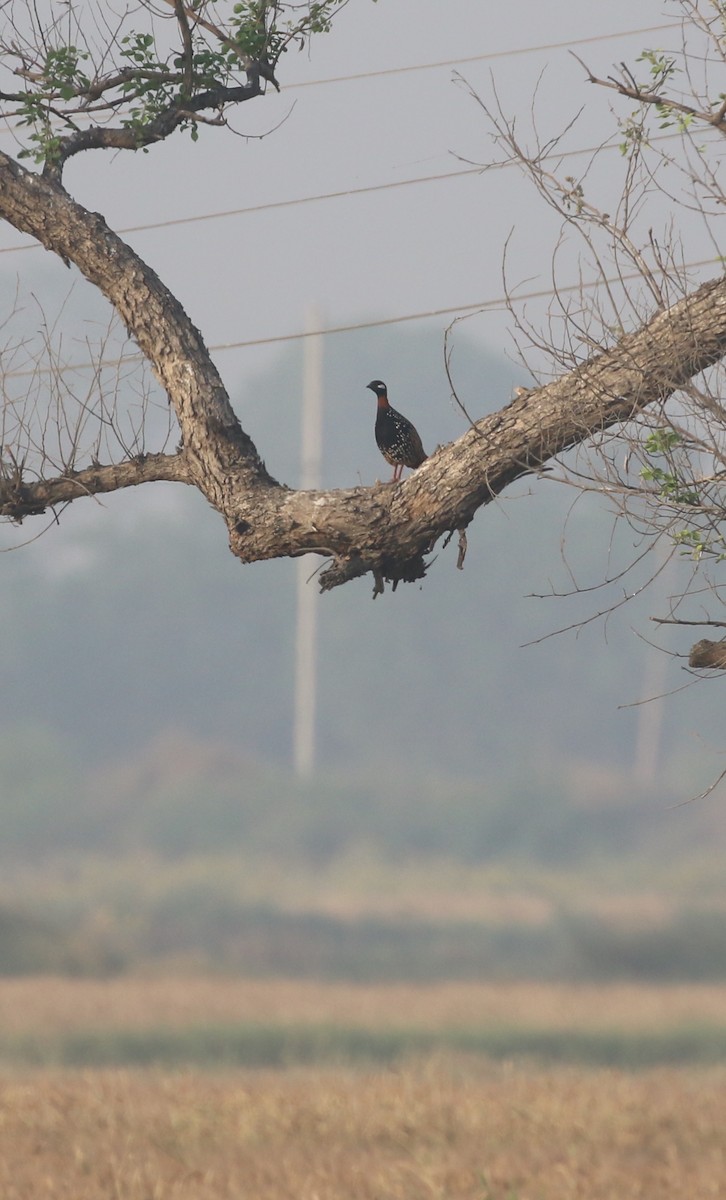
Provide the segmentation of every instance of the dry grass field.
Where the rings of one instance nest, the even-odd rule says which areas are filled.
[[[726,1075],[722,1072],[652,1072],[634,1075],[601,1071],[552,1071],[437,1061],[386,1073],[308,1072],[161,1075],[141,1072],[44,1073],[0,1078],[0,1194],[4,1200],[391,1200],[704,1200],[726,1196],[726,1159],[723,1115],[726,1110]]]
[[[436,1051],[402,1058],[392,1067],[294,1067],[286,1069],[41,1069],[0,1064],[0,1200],[567,1200],[726,1200],[726,1067],[655,1068],[633,1072],[595,1067],[548,1067],[522,1058],[495,1063],[482,1056]],[[372,986],[216,978],[82,980],[47,978],[0,980],[0,1035],[46,1039],[102,1031],[246,1024],[272,1026],[326,1025],[353,1028],[471,1028],[480,1026],[661,1032],[689,1025],[726,1025],[726,989],[721,986],[610,986],[445,984]]]
[[[29,977],[0,980],[0,1033],[53,1035],[72,1031],[151,1028],[238,1023],[319,1024],[380,1028],[452,1029],[502,1025],[551,1029],[652,1031],[698,1024],[726,1025],[726,985],[556,984],[530,983],[494,984],[460,983],[362,985],[342,983],[202,977],[149,979],[128,977],[106,980]]]
[[[0,1200],[624,1200],[712,1200],[726,1196],[726,1067],[662,1068],[631,1072],[600,1068],[547,1067],[524,1059],[494,1063],[483,1057],[440,1052],[402,1059],[388,1069],[368,1065],[271,1069],[40,1069],[0,1064]],[[361,986],[206,978],[96,981],[38,978],[0,981],[0,1032],[5,1037],[45,1038],[113,1029],[191,1028],[199,1024],[336,1025],[384,1030],[392,1028],[469,1028],[498,1023],[509,1028],[665,1030],[699,1022],[725,1024],[726,987],[665,988],[516,985]]]

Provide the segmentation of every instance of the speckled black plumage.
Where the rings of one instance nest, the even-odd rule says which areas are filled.
[[[414,425],[404,416],[391,406],[388,400],[386,384],[379,380],[375,380],[366,386],[377,395],[378,405],[375,427],[375,436],[378,447],[386,461],[394,467],[393,481],[400,479],[404,467],[415,469],[423,463],[427,456],[423,448],[421,439]]]

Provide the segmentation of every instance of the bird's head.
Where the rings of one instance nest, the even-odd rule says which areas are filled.
[[[372,380],[366,387],[371,390],[379,397],[383,397],[387,396],[387,386],[382,380]]]

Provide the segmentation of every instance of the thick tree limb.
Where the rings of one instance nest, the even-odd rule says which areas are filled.
[[[573,372],[545,388],[516,397],[508,406],[476,423],[461,439],[435,453],[402,485],[326,493],[289,491],[276,495],[256,493],[238,509],[241,524],[232,533],[232,550],[246,561],[322,546],[331,548],[337,561],[322,577],[323,586],[333,586],[371,570],[391,580],[419,576],[426,550],[445,532],[466,527],[478,509],[503,491],[517,477],[539,469],[548,459],[601,430],[620,424],[653,402],[660,402],[726,353],[726,280],[709,282],[609,350],[594,356]],[[258,501],[265,506],[266,516],[257,509]],[[395,565],[400,564],[402,574],[397,577]]]
[[[726,641],[715,642],[707,639],[703,639],[692,647],[689,657],[689,665],[693,668],[711,668],[721,670],[726,670]]]
[[[47,508],[69,502],[80,497],[100,494],[155,481],[191,482],[183,453],[172,455],[160,454],[143,454],[118,464],[96,465],[77,472],[71,472],[51,479],[26,482],[12,473],[0,478],[0,513],[15,520],[21,520],[26,516],[44,512]]]
[[[101,216],[78,205],[61,186],[28,171],[4,154],[0,154],[0,215],[17,228],[37,238],[48,249],[76,264],[83,274],[107,297],[146,357],[174,407],[181,430],[190,481],[198,485],[213,505],[223,511],[230,478],[251,484],[273,483],[261,462],[252,441],[243,433],[221,380],[201,337],[181,306],[156,275],[107,225]]]
[[[523,473],[536,472],[548,459],[601,430],[617,425],[654,402],[660,402],[726,354],[726,280],[713,280],[545,389],[520,395],[498,412],[482,419],[454,443],[439,450],[403,484],[332,491],[294,491],[276,482],[267,472],[250,438],[243,432],[200,334],[154,272],[110,230],[101,217],[77,204],[60,186],[27,171],[0,153],[0,215],[75,265],[112,303],[153,368],[176,411],[183,438],[183,454],[173,465],[185,482],[193,483],[226,520],[232,552],[244,562],[316,552],[332,558],[332,566],[320,577],[326,589],[370,571],[380,592],[383,582],[418,579],[426,571],[426,556],[441,535],[466,528],[477,511]],[[27,503],[47,504],[38,484],[17,483],[33,489]],[[93,476],[84,474],[83,484],[73,480],[77,495],[93,490]],[[10,498],[0,512],[18,516]],[[98,486],[113,480],[109,467]],[[62,481],[55,480],[51,492],[56,497]]]

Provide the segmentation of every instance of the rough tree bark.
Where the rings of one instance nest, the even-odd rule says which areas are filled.
[[[693,668],[702,669],[706,668],[711,669],[726,670],[726,641],[717,642],[707,639],[702,639],[692,647],[689,657],[689,666]]]
[[[599,431],[622,423],[652,403],[661,401],[726,354],[726,280],[713,280],[549,386],[516,397],[497,412],[478,421],[457,441],[440,449],[405,482],[323,492],[293,490],[272,478],[239,422],[198,330],[156,274],[109,228],[101,216],[78,205],[57,180],[32,173],[0,153],[0,216],[72,264],[107,297],[150,363],[177,415],[182,443],[177,453],[142,456],[119,464],[103,464],[48,480],[33,481],[10,475],[0,487],[0,513],[17,520],[76,498],[154,480],[176,481],[197,487],[226,521],[231,551],[244,562],[315,552],[332,560],[321,576],[321,588],[329,589],[370,571],[379,592],[386,582],[420,579],[426,572],[426,555],[439,537],[467,527],[476,512],[520,475],[538,470],[547,460]]]

